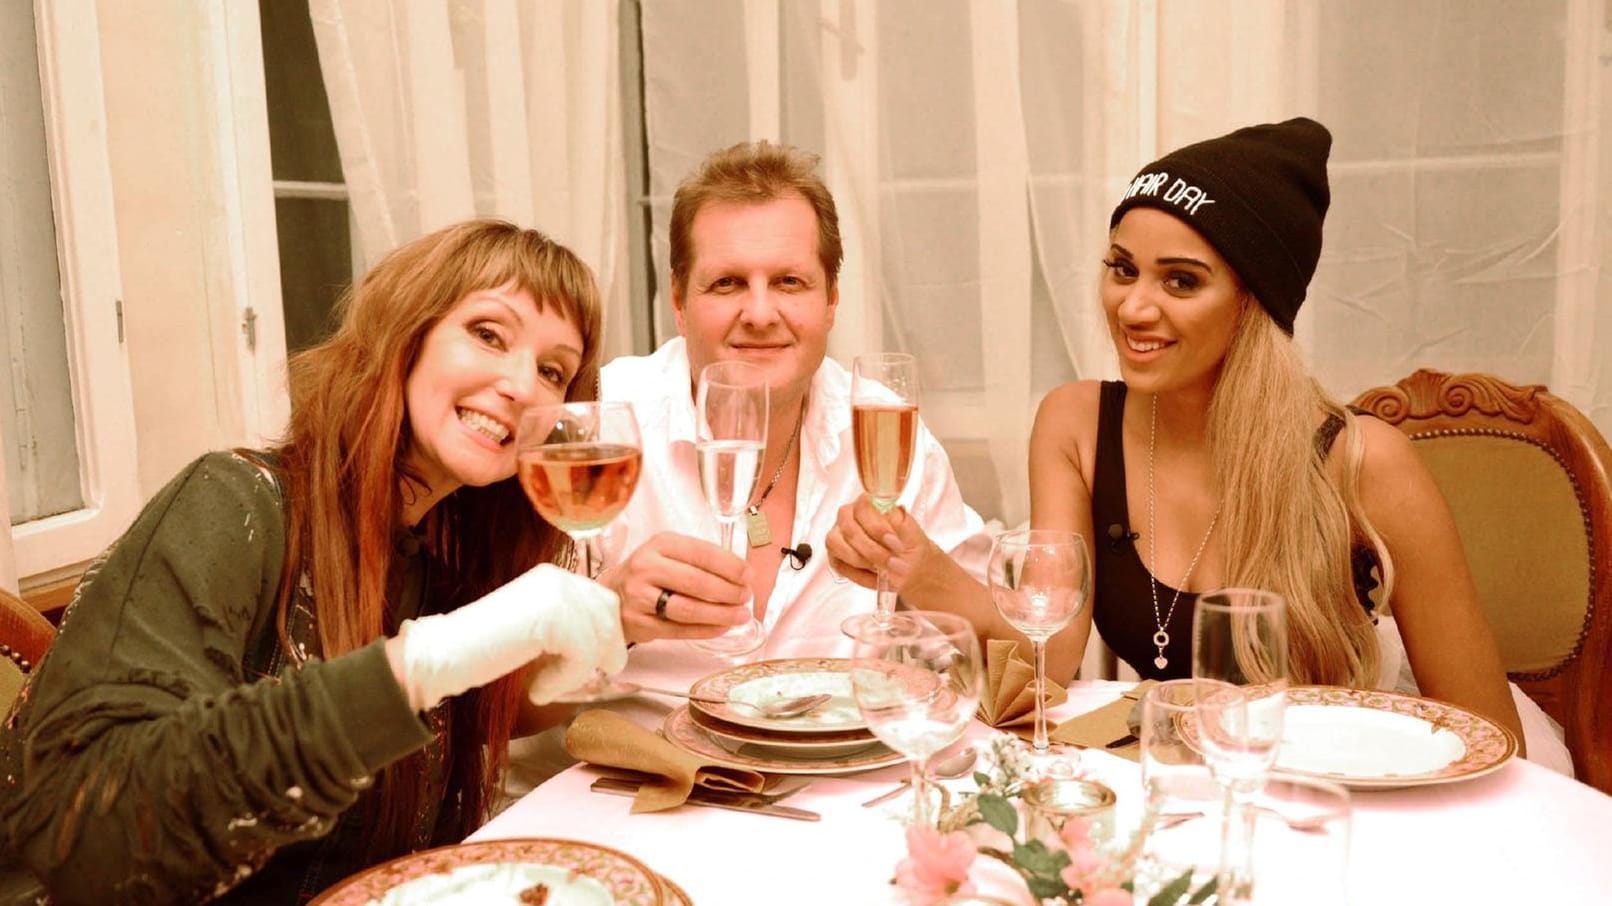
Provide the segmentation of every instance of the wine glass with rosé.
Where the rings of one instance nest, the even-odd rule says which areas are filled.
[[[905,353],[876,353],[856,357],[853,362],[851,390],[853,446],[860,481],[874,506],[881,512],[893,510],[908,480],[918,440],[919,373],[916,357]],[[875,614],[852,616],[842,623],[842,631],[853,638],[871,621],[883,623],[894,613],[897,596],[884,569],[877,573],[877,593]]]
[[[631,498],[639,478],[642,458],[639,429],[630,403],[585,401],[535,406],[522,412],[517,435],[519,480],[532,505],[544,519],[569,535],[582,555],[584,574],[592,578],[600,561],[598,539],[608,524],[619,515]],[[575,703],[617,696],[602,674],[592,684],[564,698]]]

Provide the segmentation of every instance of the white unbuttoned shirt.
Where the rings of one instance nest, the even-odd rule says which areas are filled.
[[[838,629],[845,617],[874,610],[875,593],[836,575],[829,567],[825,539],[841,508],[863,493],[852,447],[849,371],[826,357],[813,378],[799,440],[801,455],[793,522],[786,536],[775,527],[772,545],[797,547],[808,542],[814,554],[798,571],[783,557],[763,620],[768,638],[763,648],[739,660],[848,655],[850,642]],[[696,425],[689,365],[683,338],[673,338],[649,356],[616,358],[601,370],[601,399],[631,401],[640,426],[644,467],[632,501],[601,538],[605,566],[615,565],[658,532],[669,531],[718,541],[718,526],[701,490],[695,449]],[[921,423],[917,451],[901,503],[940,548],[949,552],[971,574],[983,582],[991,540],[977,514],[963,502],[944,448]],[[622,678],[685,690],[693,680],[735,663],[735,659],[706,653],[683,641],[664,640],[636,645]],[[742,520],[736,529],[737,544],[747,543]]]

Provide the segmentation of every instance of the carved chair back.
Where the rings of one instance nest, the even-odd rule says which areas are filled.
[[[1471,569],[1510,678],[1564,727],[1578,778],[1612,794],[1612,706],[1612,620],[1612,482],[1607,474],[1612,452],[1597,429],[1580,412],[1539,385],[1519,386],[1485,374],[1451,374],[1422,369],[1393,386],[1371,389],[1353,403],[1407,433],[1432,472],[1452,510]]]

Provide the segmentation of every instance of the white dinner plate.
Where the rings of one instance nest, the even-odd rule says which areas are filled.
[[[691,695],[720,701],[692,703],[701,711],[726,723],[784,734],[794,733],[809,734],[863,730],[867,727],[852,697],[848,658],[790,658],[770,660],[735,666],[710,675],[694,683],[690,690]],[[767,718],[747,706],[726,704],[730,700],[760,706],[767,703],[826,692],[832,696],[830,700],[807,714],[789,718]]]
[[[662,906],[682,900],[681,893],[632,856],[597,844],[550,838],[534,838],[474,842],[417,852],[384,863],[353,876],[320,894],[309,906],[408,906],[446,901],[485,904],[520,904],[519,893],[541,883],[548,891],[547,906]]]
[[[830,758],[821,757],[799,758],[771,747],[735,743],[713,737],[700,728],[690,716],[689,706],[681,706],[668,716],[662,726],[662,733],[676,745],[714,763],[772,773],[812,775],[847,774],[898,764],[905,760],[904,756],[877,742],[853,752]]]
[[[1449,703],[1397,693],[1329,686],[1298,686],[1290,689],[1284,718],[1284,731],[1275,766],[1281,772],[1330,780],[1355,789],[1386,789],[1447,783],[1480,777],[1502,767],[1517,751],[1517,740],[1507,729],[1486,718]],[[1191,713],[1182,716],[1182,738],[1197,749],[1196,719]]]
[[[1336,781],[1355,788],[1380,789],[1444,783],[1480,777],[1499,768],[1517,752],[1517,740],[1507,729],[1486,718],[1449,703],[1394,693],[1326,686],[1300,686],[1289,690],[1282,742],[1276,765],[1278,770]]]

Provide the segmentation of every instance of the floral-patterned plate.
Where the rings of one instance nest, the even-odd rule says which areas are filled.
[[[714,673],[692,684],[690,695],[716,701],[694,701],[691,706],[710,716],[730,724],[781,734],[816,734],[867,730],[868,725],[853,697],[850,658],[786,658],[740,665]],[[739,702],[760,706],[767,703],[822,693],[831,695],[831,700],[803,715],[786,718],[768,718]],[[880,671],[894,678],[899,677],[906,686],[933,686],[937,681],[933,672],[910,669],[891,662],[867,661],[859,669]]]
[[[834,758],[815,757],[799,758],[770,747],[734,743],[712,737],[697,725],[690,715],[688,706],[682,706],[668,715],[662,727],[664,736],[678,746],[714,763],[772,773],[812,775],[845,774],[869,770],[903,762],[905,757],[879,742]]]
[[[747,744],[775,752],[781,756],[804,759],[836,758],[866,749],[878,743],[874,735],[866,730],[813,733],[799,733],[781,734],[733,724],[714,718],[700,710],[691,708],[688,716],[699,728],[729,749]]]
[[[735,666],[704,677],[691,686],[690,695],[717,701],[692,703],[700,711],[730,724],[781,733],[815,733],[863,730],[867,727],[851,694],[850,660],[841,658],[789,658],[763,661]],[[727,703],[731,701],[760,706],[771,702],[820,693],[831,694],[830,700],[807,714],[789,718],[767,718],[748,706]]]
[[[521,894],[541,885],[546,889],[548,906],[671,906],[663,897],[663,881],[641,862],[621,852],[591,843],[551,838],[526,838],[466,843],[409,854],[361,872],[322,893],[309,906],[413,906],[446,901],[522,905]]]
[[[1498,769],[1517,753],[1517,741],[1509,730],[1484,717],[1445,702],[1395,693],[1330,686],[1296,686],[1288,690],[1282,738],[1275,767],[1278,771],[1330,780],[1355,789],[1383,789],[1440,784],[1479,777]],[[1190,718],[1182,722],[1183,737],[1196,746],[1196,725]]]

